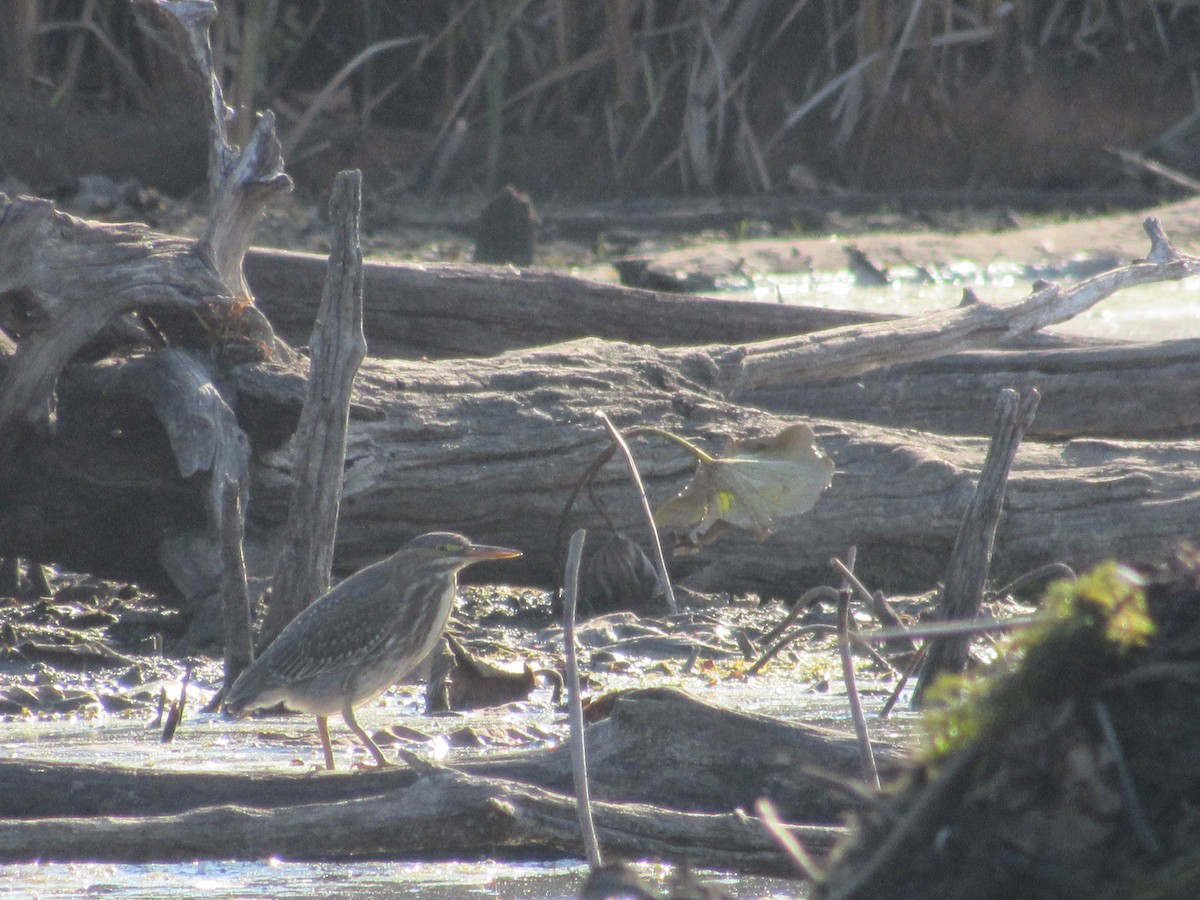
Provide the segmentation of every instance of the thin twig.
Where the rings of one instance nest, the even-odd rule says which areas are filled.
[[[1067,564],[1060,562],[1055,562],[1038,567],[1021,575],[1003,587],[992,592],[995,596],[1002,597],[1012,594],[1031,583],[1057,575],[1062,578],[1072,581],[1077,581],[1078,577],[1075,571]]]
[[[655,553],[655,561],[660,582],[669,611],[674,614],[679,612],[669,576],[659,534],[641,476],[627,442],[605,413],[599,412],[600,417],[614,442],[624,455],[634,481],[649,528]]]
[[[774,627],[759,643],[765,648],[745,674],[752,675],[756,674],[786,647],[805,635],[826,632],[837,633],[836,627],[818,623],[800,627],[781,637],[788,627],[805,611],[823,600],[836,603],[841,593],[829,586],[818,586],[807,590],[793,606],[783,621]],[[856,629],[850,633],[850,640],[875,663],[894,673],[896,668],[866,641]]]
[[[1118,782],[1125,801],[1126,808],[1134,834],[1144,850],[1156,857],[1163,852],[1162,845],[1151,828],[1127,764],[1117,733],[1106,705],[1103,701],[1096,701],[1093,705],[1093,710],[1107,747],[1114,757]]]
[[[179,724],[182,722],[186,707],[187,694],[192,672],[192,664],[190,660],[185,666],[184,676],[181,682],[180,694],[178,702],[172,702],[161,734],[160,743],[164,744],[171,743]]]
[[[579,572],[586,532],[580,528],[573,534],[569,544],[564,579],[563,616],[565,661],[567,680],[568,714],[571,738],[571,757],[577,800],[577,814],[589,867],[594,871],[603,864],[593,821],[588,781],[581,690],[575,640],[575,613],[578,595]]]
[[[901,625],[899,617],[886,602],[867,589],[852,571],[853,560],[849,565],[834,557],[829,561],[845,578],[863,603],[882,624],[892,626],[897,626]]]
[[[808,589],[795,603],[785,618],[760,640],[760,644],[765,646],[776,640],[796,618],[820,602],[825,601],[836,603],[840,592],[826,584]]]
[[[872,751],[868,732],[855,679],[853,658],[850,651],[849,610],[850,592],[847,588],[840,593],[838,605],[838,634],[839,650],[848,700],[858,742],[864,780],[875,787],[879,788],[879,777]]]
[[[892,711],[909,679],[917,671],[924,661],[929,644],[925,643],[912,657],[892,693],[880,711],[880,718],[886,720]]]
[[[1107,152],[1116,156],[1124,163],[1141,168],[1182,188],[1193,194],[1200,194],[1200,182],[1179,171],[1141,154],[1131,151],[1116,147],[1105,147]]]
[[[913,652],[917,647],[911,639],[907,639],[902,621],[881,596],[878,597],[867,589],[852,571],[854,561],[848,553],[849,565],[834,557],[830,559],[830,564],[837,568],[862,601],[881,624],[901,632],[900,639],[905,641],[904,645],[896,649],[902,652]]]
[[[291,128],[284,143],[284,157],[291,157],[317,116],[327,105],[340,86],[361,66],[379,53],[418,42],[422,39],[411,35],[377,42],[364,49],[344,65],[325,85],[310,103],[298,122]]]
[[[768,798],[759,798],[755,803],[755,810],[766,829],[780,845],[805,876],[814,883],[819,883],[822,879],[822,874],[815,861],[799,840],[789,829],[779,816],[777,810]]]
[[[1001,620],[977,621],[936,621],[899,629],[889,628],[872,631],[860,635],[865,641],[876,643],[895,639],[899,636],[906,636],[915,639],[928,640],[938,638],[982,635],[990,632],[1007,631],[1055,621],[1053,617],[1041,615],[1015,617]]]
[[[784,649],[799,638],[809,634],[825,632],[836,632],[836,628],[822,623],[798,627],[762,653],[754,663],[747,671],[748,676],[757,674],[761,669]]]

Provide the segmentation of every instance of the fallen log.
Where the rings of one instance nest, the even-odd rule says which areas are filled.
[[[495,852],[496,847],[578,855],[580,848],[574,801],[570,796],[570,747],[564,745],[548,750],[464,761],[432,774],[405,768],[360,773],[223,775],[52,763],[0,762],[0,860],[84,860],[133,861],[208,858],[344,859],[409,856],[452,858]],[[836,822],[845,810],[845,801],[816,770],[845,778],[857,759],[853,740],[842,733],[719,708],[675,690],[647,689],[617,694],[607,717],[589,727],[587,734],[597,827],[608,852],[748,871],[790,872],[786,859],[758,821],[745,813],[764,796],[793,821]],[[813,850],[827,849],[841,834],[840,828],[827,824],[796,827],[800,838]]]
[[[581,848],[573,798],[531,787],[449,771],[423,777],[412,786],[378,796],[328,803],[285,806],[267,810],[238,806],[207,807],[171,816],[104,817],[73,819],[0,820],[0,862],[66,861],[163,862],[208,859],[352,860],[385,858],[462,859],[494,856],[498,849],[517,849],[525,858],[532,854],[580,856]],[[614,855],[689,863],[742,872],[795,874],[794,865],[758,820],[744,814],[683,813],[640,804],[594,802],[598,836]],[[815,851],[827,851],[844,832],[832,826],[795,826],[792,833]]]
[[[1086,436],[1129,438],[1192,436],[1200,429],[1200,369],[1196,340],[1132,344],[1070,338],[1042,331],[1000,342],[1006,349],[962,351],[923,362],[886,366],[867,373],[742,391],[741,402],[781,414],[792,413],[957,434],[984,435],[990,427],[990,404],[979,402],[1008,386],[1022,391],[1037,387],[1044,398],[1031,438]],[[687,346],[714,342],[736,344],[895,318],[879,314],[674,295],[602,284],[553,272],[482,266],[365,262],[363,271],[366,324],[373,357],[432,358],[480,356],[590,336],[662,346]],[[311,254],[253,249],[244,263],[257,301],[282,338],[299,345],[307,341],[327,260]],[[1144,403],[1152,393],[1162,402]]]
[[[479,265],[391,263],[364,262],[364,305],[365,329],[372,357],[433,358],[480,356],[592,336],[666,346],[745,342],[847,325],[896,318],[872,313],[708,298],[695,298],[598,282],[548,270]],[[312,328],[327,259],[313,254],[255,248],[245,257],[246,276],[256,292],[257,304],[284,340],[304,345]]]
[[[982,435],[990,428],[992,406],[982,401],[1009,387],[1023,393],[1036,388],[1042,396],[1037,417],[1028,433],[1029,438],[1066,439],[1074,437],[1145,438],[1193,437],[1200,433],[1200,339],[1053,349],[967,351],[924,362],[888,367],[860,375],[811,384],[747,391],[741,401],[778,414],[798,414],[930,431],[943,434]]]
[[[368,359],[361,369],[351,416],[336,565],[344,573],[371,562],[432,527],[453,527],[487,542],[522,548],[526,555],[504,573],[514,580],[551,585],[557,577],[554,526],[574,483],[608,440],[592,411],[604,408],[619,426],[652,423],[691,437],[710,452],[719,452],[724,438],[774,434],[792,421],[723,400],[711,389],[718,367],[711,354],[591,341],[449,365]],[[142,381],[136,361],[79,368],[62,384],[58,434],[31,437],[6,465],[0,502],[0,553],[50,561],[161,587],[174,584],[191,598],[214,591],[220,565],[206,547],[201,486],[182,480],[152,418],[129,393]],[[790,595],[827,580],[827,558],[858,544],[861,576],[883,589],[926,588],[941,577],[959,521],[982,463],[984,441],[821,420],[813,422],[819,445],[838,464],[832,486],[808,515],[784,522],[766,543],[738,534],[675,563],[675,576],[690,576],[697,587]],[[1003,579],[1054,560],[1085,567],[1121,547],[1131,560],[1151,558],[1194,529],[1199,501],[1198,441],[1123,442],[1081,439],[1050,445],[1027,443],[1013,469],[1006,515],[996,539],[995,576]],[[268,439],[286,436],[298,413],[303,374],[293,369],[240,366],[233,373],[240,419],[255,448],[247,534],[247,564],[267,560],[294,478],[289,445],[272,450]],[[638,441],[634,447],[652,498],[658,503],[680,490],[693,469],[691,459],[663,444]],[[597,491],[617,524],[638,534],[638,507],[619,467],[603,470]],[[572,526],[604,527],[598,512],[580,508]],[[104,426],[111,420],[126,423],[118,433]]]
[[[729,394],[850,375],[1016,337],[1077,313],[1128,284],[1185,277],[1200,268],[1200,259],[1177,253],[1151,218],[1149,257],[1064,290],[1044,285],[1022,301],[972,305],[895,322],[876,322],[759,343],[668,349],[584,340],[488,358],[434,363],[396,360],[364,365],[351,414],[337,563],[342,572],[376,560],[420,531],[448,527],[527,552],[512,576],[549,585],[559,576],[553,523],[573,485],[602,445],[593,412],[603,408],[619,425],[652,424],[697,438],[715,452],[720,436],[743,438],[780,432],[789,422],[728,401]],[[95,301],[81,273],[56,286],[49,273],[80,244],[104,246],[109,227],[50,217],[67,227],[56,243],[33,244],[19,226],[30,201],[5,201],[12,215],[0,220],[0,252],[15,247],[36,258],[15,268],[6,289],[27,297],[43,318],[21,333],[15,354],[0,357],[0,440],[13,450],[0,460],[0,552],[180,590],[189,600],[210,602],[223,580],[223,561],[210,523],[221,519],[197,501],[216,484],[183,465],[177,440],[165,454],[160,423],[144,411],[146,396],[159,389],[150,356],[68,367],[69,354],[107,323],[101,315],[81,316]],[[816,430],[841,470],[825,500],[808,517],[783,523],[770,542],[730,541],[678,566],[704,588],[797,594],[824,574],[826,558],[854,543],[864,552],[864,571],[886,588],[923,587],[938,579],[979,460],[978,444],[942,442],[938,465],[893,467],[894,460],[926,459],[937,441],[924,436],[830,423]],[[1164,539],[1190,533],[1191,470],[1146,465],[1152,446],[1137,452],[1148,471],[1118,495],[1089,487],[1096,473],[1083,474],[1057,450],[1045,451],[1040,466],[1063,483],[1024,515],[1014,503],[996,554],[1017,572],[1052,560],[1084,565],[1118,541],[1133,555],[1162,553]],[[242,366],[223,365],[225,393],[254,449],[245,541],[247,570],[262,574],[277,554],[275,545],[296,462],[287,441],[294,429],[304,374],[249,301],[234,305],[225,291],[218,306],[265,337]],[[648,486],[675,494],[691,463],[663,448],[648,447]],[[630,491],[611,469],[599,482],[614,521],[628,529],[636,520]],[[198,341],[220,360],[228,334],[215,323],[198,333],[178,326],[167,334]],[[232,283],[245,237],[245,222],[221,261],[221,284]],[[99,310],[137,309],[137,297],[110,290],[99,295]],[[1180,517],[1149,511],[1146,494],[1180,496]],[[1089,506],[1086,541],[1060,529],[1082,502]],[[124,253],[112,263],[151,279],[154,265]],[[576,526],[599,526],[603,516],[585,511]],[[60,406],[56,432],[45,427],[55,399]],[[114,272],[91,259],[92,267],[111,285]],[[146,294],[151,307],[163,298],[157,286]],[[62,318],[88,327],[58,328]],[[42,345],[59,349],[38,357]]]
[[[857,752],[853,738],[838,731],[724,709],[675,689],[638,689],[611,697],[609,714],[586,729],[593,795],[607,802],[634,802],[694,813],[718,813],[752,809],[755,799],[767,795],[791,821],[836,823],[846,804],[814,770],[851,778],[857,771]],[[319,775],[274,772],[231,775],[210,772],[184,773],[122,767],[0,760],[0,818],[13,819],[56,817],[175,815],[203,807],[238,805],[261,809],[334,802],[383,794],[412,786],[419,774],[408,768]],[[517,782],[569,795],[572,787],[570,748],[566,743],[555,748],[455,761],[454,768],[471,776]],[[884,759],[894,759],[895,750],[885,742],[876,745]],[[187,742],[187,729],[182,729],[175,741]]]

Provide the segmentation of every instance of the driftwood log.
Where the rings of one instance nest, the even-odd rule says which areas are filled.
[[[720,386],[741,361],[736,348],[667,349],[590,339],[493,357],[439,362],[367,359],[360,372],[350,424],[337,565],[345,572],[377,559],[412,535],[433,527],[454,527],[482,540],[521,547],[527,555],[505,573],[518,580],[547,583],[557,578],[552,528],[576,479],[608,440],[593,411],[603,409],[620,425],[657,423],[719,451],[723,437],[776,432],[790,420],[723,397]],[[146,359],[74,365],[59,382],[57,435],[30,431],[4,467],[9,490],[0,501],[0,551],[161,586],[175,584],[191,597],[208,595],[220,568],[205,536],[202,486],[182,479],[153,415],[136,398]],[[827,576],[827,559],[852,544],[859,546],[859,574],[876,588],[927,587],[941,577],[985,451],[986,441],[832,420],[814,421],[819,444],[838,464],[832,487],[809,514],[783,523],[766,543],[739,536],[678,562],[678,573],[703,588],[798,593]],[[1133,558],[1153,558],[1193,527],[1197,511],[1196,441],[1125,441],[1082,439],[1050,444],[1026,444],[1012,471],[1005,517],[997,536],[994,574],[999,579],[1057,559],[1083,566],[1120,549]],[[292,486],[290,435],[299,413],[305,377],[299,365],[245,363],[228,372],[239,420],[253,447],[247,538],[248,566],[267,559]],[[677,492],[691,472],[691,462],[669,447],[641,442],[635,447],[651,496],[660,500]],[[618,521],[636,533],[636,503],[618,466],[601,477],[601,496]],[[583,509],[576,525],[598,525],[600,518]],[[975,402],[990,407],[995,397],[982,395]]]
[[[978,618],[990,572],[996,533],[1000,520],[1008,477],[1024,434],[1034,420],[1040,395],[1035,389],[1023,397],[1010,389],[1001,392],[996,411],[996,429],[983,464],[975,492],[964,514],[948,564],[944,583],[939,592],[939,615],[944,620],[973,621]],[[923,703],[929,686],[942,674],[962,675],[970,662],[970,638],[952,637],[930,641],[914,692],[913,704],[918,706]]]
[[[1179,340],[1150,344],[1088,340],[1035,331],[997,342],[997,350],[959,351],[924,362],[890,365],[851,377],[822,377],[822,381],[751,389],[740,396],[743,403],[778,413],[834,418],[963,435],[987,435],[991,426],[991,401],[1003,388],[1038,389],[1043,399],[1029,437],[1177,437],[1200,434],[1200,340]],[[895,318],[872,313],[672,295],[591,282],[552,272],[483,266],[364,263],[365,326],[374,358],[433,359],[478,356],[589,337],[670,347],[745,343]],[[281,337],[299,346],[308,341],[327,261],[313,254],[252,249],[245,265],[259,305]],[[1145,404],[1151,394],[1160,402]]]
[[[239,806],[209,807],[174,816],[117,818],[1,820],[0,859],[14,861],[88,860],[122,862],[164,862],[214,858],[314,860],[346,860],[382,858],[463,859],[490,857],[507,848],[523,855],[581,855],[574,799],[536,788],[449,772],[425,777],[410,788],[344,801],[261,810]],[[641,804],[611,804],[594,802],[598,836],[618,856],[671,860],[737,871],[792,875],[795,867],[758,820],[739,814],[694,814]],[[841,832],[835,827],[795,826],[792,833],[816,850],[828,851]]]
[[[347,859],[378,855],[461,857],[500,847],[579,853],[579,840],[571,789],[570,747],[564,744],[551,750],[470,761],[431,775],[405,768],[358,773],[237,775],[176,773],[71,764],[0,762],[0,857],[1,861],[75,859],[126,861],[213,858]],[[720,709],[674,690],[648,689],[619,694],[608,716],[588,728],[587,736],[597,825],[605,848],[616,854],[692,861],[747,871],[791,872],[788,861],[748,810],[764,795],[790,820],[826,823],[797,830],[814,851],[828,848],[841,831],[834,826],[844,805],[813,769],[844,776],[855,769],[857,753],[852,739],[833,731]]]
[[[552,528],[576,479],[608,439],[593,412],[603,408],[618,425],[654,424],[677,431],[717,452],[724,438],[776,432],[790,420],[725,398],[724,386],[736,383],[755,347],[662,348],[587,339],[487,358],[446,362],[368,359],[360,372],[351,416],[337,564],[345,572],[377,559],[416,533],[435,527],[457,528],[481,540],[521,547],[527,555],[507,572],[516,579],[551,584],[557,576]],[[222,567],[208,532],[204,484],[185,479],[143,399],[151,356],[73,364],[58,381],[57,433],[25,428],[18,448],[0,463],[0,551],[160,586],[173,585],[194,599],[214,594]],[[768,542],[736,537],[678,563],[678,573],[702,588],[797,594],[827,574],[826,559],[856,543],[863,580],[885,589],[924,588],[940,578],[981,463],[986,442],[833,420],[814,421],[820,447],[838,463],[833,486],[806,517],[784,522]],[[1156,558],[1197,520],[1196,441],[1077,440],[1024,447],[1011,476],[1007,512],[997,537],[994,575],[999,579],[1057,559],[1084,566],[1120,549],[1131,558]],[[299,414],[305,375],[298,362],[249,362],[228,368],[227,392],[253,449],[246,560],[252,571],[265,572],[293,483],[290,437]],[[635,447],[652,497],[661,500],[679,490],[692,464],[672,448],[647,443]],[[601,496],[620,524],[636,527],[636,503],[617,466],[601,477]],[[1133,268],[1141,277],[1186,275],[1191,257],[1118,269],[1105,289],[1118,289]],[[956,323],[972,318],[997,338],[1000,312],[965,309]],[[928,321],[930,354],[947,349],[940,332],[945,313]],[[892,324],[879,322],[867,339],[886,347]],[[904,352],[912,353],[916,323],[904,322]],[[0,375],[20,366],[19,354],[0,358]],[[816,334],[829,347],[841,339],[841,328]],[[578,526],[597,525],[600,518],[583,509]],[[1054,292],[1043,289],[1032,301],[1043,307]]]

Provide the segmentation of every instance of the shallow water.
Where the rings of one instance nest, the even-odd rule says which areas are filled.
[[[514,864],[491,861],[475,863],[298,863],[272,860],[263,862],[209,861],[178,865],[113,865],[107,864],[17,865],[0,868],[0,891],[6,897],[45,900],[75,900],[80,897],[161,898],[190,898],[202,896],[211,900],[240,900],[244,898],[420,898],[424,900],[470,900],[488,898],[512,900],[568,900],[575,897],[586,874],[586,865],[576,862],[559,862]],[[701,879],[747,900],[800,900],[807,895],[803,885],[778,879],[742,878],[701,871]],[[643,878],[656,882],[668,876],[665,867],[646,864],[638,867]]]
[[[127,898],[205,897],[209,898],[366,897],[415,897],[427,900],[480,897],[543,900],[575,898],[587,870],[581,861],[424,863],[404,862],[307,863],[271,859],[255,861],[200,861],[183,864],[35,864],[0,866],[0,894],[6,897],[69,898],[88,896]],[[163,746],[148,713],[76,715],[45,719],[12,719],[2,724],[8,758],[109,764],[172,771],[293,771],[317,764],[320,754],[313,720],[305,716],[271,716],[237,723],[198,711],[212,694],[216,664],[195,671],[187,714],[172,743]],[[770,669],[750,680],[720,678],[720,672],[656,678],[633,675],[605,676],[605,689],[650,685],[681,687],[710,702],[729,707],[851,730],[841,682],[820,677],[831,660],[797,668]],[[536,725],[550,745],[566,734],[562,711],[552,705],[549,690],[536,690],[528,702],[490,711],[431,718],[422,714],[422,687],[409,685],[392,689],[378,702],[359,710],[358,719],[369,732],[390,725],[406,726],[432,736],[428,743],[408,746],[426,755],[453,760],[486,751],[447,749],[444,735],[466,724],[479,728]],[[717,883],[738,898],[804,898],[807,890],[801,882],[703,871],[702,880]],[[901,710],[886,724],[876,714],[888,696],[884,682],[871,682],[872,667],[864,665],[861,687],[874,738],[898,740],[911,728],[915,717]],[[368,759],[350,739],[339,721],[329,723],[339,769]],[[641,874],[664,883],[670,867],[646,863]]]
[[[970,286],[984,302],[1014,301],[1030,294],[1030,280],[1010,266],[1000,265],[983,268],[963,263],[959,277],[926,284],[895,270],[896,282],[886,287],[858,287],[849,272],[821,273],[810,275],[767,275],[755,278],[753,291],[732,291],[721,296],[770,302],[907,315],[956,307],[961,300],[963,289]],[[1056,333],[1122,340],[1145,341],[1200,337],[1200,277],[1140,286],[1124,289],[1072,319],[1047,329]],[[1065,277],[1054,279],[1065,288],[1078,281]]]
[[[586,874],[586,865],[576,862],[559,862],[514,864],[491,861],[475,863],[299,863],[271,860],[263,862],[200,862],[178,865],[113,865],[107,864],[17,865],[0,868],[0,890],[6,898],[38,898],[42,900],[74,900],[79,897],[162,898],[190,898],[202,896],[211,900],[240,900],[244,898],[420,898],[424,900],[470,900],[488,898],[515,900],[568,900],[575,897]],[[701,871],[700,878],[739,897],[757,900],[799,900],[807,895],[803,885],[777,879],[741,878]],[[668,873],[664,867],[646,864],[638,867],[643,879],[660,882]]]

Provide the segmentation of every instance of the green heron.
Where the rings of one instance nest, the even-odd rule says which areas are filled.
[[[445,628],[455,598],[457,572],[478,561],[516,557],[521,552],[501,547],[474,544],[461,534],[437,532],[420,535],[394,554],[354,574],[317,599],[296,617],[235,681],[224,702],[227,713],[238,719],[252,710],[283,703],[290,708],[316,716],[327,770],[335,768],[326,720],[337,712],[382,767],[390,765],[377,745],[355,720],[354,708],[380,695],[430,653]]]

